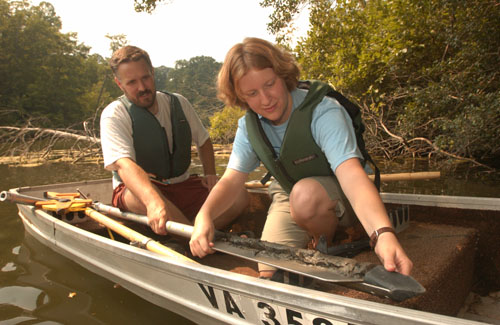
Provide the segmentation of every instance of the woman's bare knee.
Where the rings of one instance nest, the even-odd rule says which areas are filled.
[[[336,201],[331,200],[328,194],[322,185],[318,182],[312,179],[304,179],[297,183],[294,187],[290,196],[290,211],[295,222],[301,227],[305,229],[316,239],[321,235],[325,235],[329,240],[332,237],[338,222],[335,212]]]
[[[310,178],[305,178],[296,183],[290,194],[290,200],[291,212],[296,215],[297,218],[304,219],[311,218],[319,213],[322,214],[331,207],[335,203],[329,198],[328,194],[321,184],[315,180]]]

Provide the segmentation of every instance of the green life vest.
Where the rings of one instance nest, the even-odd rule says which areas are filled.
[[[375,170],[375,184],[379,189],[380,179],[379,170],[367,152],[363,138],[364,127],[361,117],[361,111],[358,106],[351,102],[327,84],[319,81],[301,81],[297,88],[309,90],[303,102],[291,114],[283,140],[279,158],[276,154],[262,127],[259,117],[252,110],[248,110],[245,117],[246,125],[250,142],[257,155],[269,172],[280,184],[286,192],[290,193],[293,186],[299,179],[315,176],[335,176],[324,153],[314,140],[311,129],[313,111],[325,96],[333,97],[345,108],[351,117],[356,136],[357,144],[364,158],[363,165],[368,161],[372,164]]]
[[[191,130],[178,99],[175,95],[164,92],[170,97],[170,110],[173,139],[173,153],[169,151],[168,139],[165,130],[154,115],[147,109],[138,106],[134,104],[123,95],[119,99],[125,106],[132,120],[132,131],[134,147],[136,154],[136,163],[148,173],[153,175],[158,180],[163,180],[182,175],[189,168],[191,161],[191,145],[192,139]]]

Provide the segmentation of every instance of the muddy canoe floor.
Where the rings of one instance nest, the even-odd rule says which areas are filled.
[[[500,291],[490,293],[486,296],[481,296],[474,293],[470,293],[464,305],[458,314],[457,317],[476,321],[483,322],[490,324],[500,325]]]

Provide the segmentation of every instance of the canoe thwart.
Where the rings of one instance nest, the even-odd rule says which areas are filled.
[[[429,172],[413,172],[401,173],[381,174],[380,177],[381,182],[404,181],[411,181],[416,180],[431,179],[440,178],[441,174],[439,171],[431,171]],[[255,188],[265,188],[270,185],[271,181],[268,181],[264,184],[259,181],[250,181],[245,183],[246,188],[250,189]],[[373,182],[374,178],[374,175],[367,175]]]

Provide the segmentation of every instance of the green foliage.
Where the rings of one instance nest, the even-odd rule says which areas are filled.
[[[298,15],[305,6],[308,1],[306,0],[280,0],[278,3],[274,0],[263,0],[259,3],[263,7],[274,7],[274,12],[269,16],[270,20],[268,27],[269,32],[275,35],[278,43],[286,44],[286,42],[290,40],[290,34],[293,34],[293,30],[292,26],[294,18]]]
[[[42,119],[46,122],[39,126],[51,127],[66,127],[74,123],[79,122],[94,114],[96,108],[109,98],[110,91],[106,91],[107,87],[101,91],[96,91],[103,83],[105,61],[99,56],[89,56],[89,48],[77,42],[75,33],[61,34],[61,22],[52,5],[42,1],[39,6],[30,6],[29,1],[12,1],[0,0],[0,70],[0,110],[5,111],[15,110],[21,113],[1,122],[5,125],[23,121],[26,116]]]
[[[246,111],[240,108],[236,107],[230,107],[226,106],[222,111],[214,113],[210,118],[210,122],[211,126],[209,132],[211,138],[213,142],[221,144],[225,144],[232,143],[234,139],[236,132],[238,123],[238,119],[245,115]]]
[[[172,68],[162,66],[158,67],[155,67],[154,70],[155,84],[160,90],[164,90],[166,84],[168,79],[167,79]]]
[[[268,28],[282,44],[290,48],[291,23],[304,6],[309,6],[310,29],[306,37],[299,41],[294,51],[303,69],[303,78],[326,80],[364,108],[367,142],[374,144],[387,156],[403,154],[424,155],[440,151],[494,165],[500,158],[500,39],[497,34],[500,23],[500,7],[497,0],[262,0],[261,6],[274,8]],[[43,119],[45,127],[67,127],[87,119],[96,118],[100,109],[122,93],[115,85],[106,60],[98,55],[89,55],[89,48],[78,42],[76,33],[60,33],[61,22],[52,5],[45,1],[34,7],[27,1],[0,1],[0,125],[14,125],[26,121],[27,117]],[[155,67],[156,88],[182,94],[190,101],[205,124],[212,123],[210,131],[215,142],[231,142],[234,136],[237,119],[244,113],[234,108],[222,108],[216,97],[216,77],[221,65],[212,58],[202,56],[176,62],[175,68]],[[135,0],[136,10],[151,12],[161,0]],[[125,35],[108,36],[112,49],[127,43]]]
[[[178,93],[184,96],[190,101],[200,118],[205,124],[209,122],[209,117],[215,112],[220,111],[222,104],[217,100],[216,93],[216,82],[217,74],[221,67],[221,63],[216,62],[213,58],[204,56],[200,56],[189,59],[177,61],[175,68],[169,71],[165,84],[157,84],[157,89],[164,89],[170,92]]]
[[[122,93],[115,84],[107,60],[99,55],[89,55],[89,47],[78,43],[76,33],[61,34],[61,21],[50,3],[43,2],[38,6],[33,6],[27,1],[14,1],[0,0],[0,76],[0,113],[2,125],[14,125],[25,124],[27,120],[39,127],[59,128],[63,127],[82,128],[81,121],[90,120],[97,129],[100,110]],[[209,57],[197,57],[190,60],[177,61],[175,69],[162,66],[155,68],[155,79],[158,89],[182,94],[189,99],[206,125],[212,113],[222,108],[216,97],[215,80],[221,64]],[[128,43],[125,35],[106,35],[110,42],[111,52]]]
[[[294,18],[281,13],[287,11],[293,14],[298,6],[308,4],[310,11],[310,29],[306,38],[300,40],[295,50],[297,58],[303,69],[303,78],[327,80],[338,89],[365,106],[365,117],[372,117],[368,126],[374,137],[378,137],[382,147],[388,148],[387,142],[399,137],[405,145],[407,154],[427,154],[438,149],[452,154],[485,162],[500,159],[499,126],[500,61],[498,29],[500,25],[500,7],[495,0],[390,0],[336,0],[288,0],[284,1],[266,0],[262,3],[275,7],[275,19],[270,21],[270,29],[277,33]],[[416,143],[434,143],[425,150]],[[382,122],[390,133],[380,132]]]
[[[104,36],[110,40],[110,49],[111,53],[113,53],[120,48],[126,45],[128,45],[128,41],[126,37],[126,35],[122,34],[114,35],[106,34],[106,36]]]
[[[157,2],[159,3],[165,1],[163,0],[134,0],[134,7],[137,12],[143,12],[152,13],[156,8]]]

